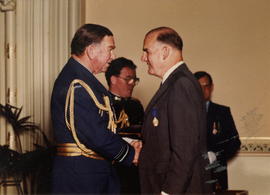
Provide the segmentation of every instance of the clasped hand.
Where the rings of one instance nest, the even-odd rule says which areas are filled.
[[[134,148],[135,152],[134,159],[133,158],[133,162],[137,167],[138,163],[139,156],[142,146],[142,142],[137,140],[135,141],[133,141],[130,143],[133,148]]]

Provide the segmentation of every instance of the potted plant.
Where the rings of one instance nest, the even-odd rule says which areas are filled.
[[[4,117],[11,126],[11,130],[15,140],[11,140],[10,143],[14,144],[17,148],[17,150],[8,146],[10,145],[0,145],[0,175],[2,179],[3,184],[12,178],[14,182],[22,183],[20,182],[26,183],[25,179],[27,176],[31,183],[31,192],[36,192],[39,182],[40,172],[45,173],[49,172],[51,160],[54,149],[52,145],[47,138],[44,132],[34,123],[29,121],[30,117],[31,116],[21,117],[22,106],[21,108],[19,108],[8,104],[4,105],[0,104],[0,117]],[[45,147],[34,143],[36,149],[32,151],[22,152],[22,146],[20,138],[20,135],[28,131],[35,133],[41,133],[45,143]],[[24,192],[28,192],[26,185],[24,185]],[[35,181],[36,185],[33,185],[33,181]]]

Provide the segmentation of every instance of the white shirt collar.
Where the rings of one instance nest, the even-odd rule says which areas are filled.
[[[181,61],[177,63],[168,70],[166,72],[163,77],[162,81],[162,85],[165,81],[173,71],[181,65],[184,64],[184,61]]]

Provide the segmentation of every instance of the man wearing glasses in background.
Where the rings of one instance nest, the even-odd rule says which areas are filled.
[[[117,133],[123,137],[126,141],[131,142],[135,139],[136,140],[141,140],[141,129],[143,121],[144,113],[144,109],[140,101],[132,97],[132,93],[135,86],[139,82],[139,78],[136,77],[136,70],[137,66],[131,60],[121,57],[111,61],[110,65],[105,73],[105,75],[109,88],[111,95],[113,107],[116,115],[117,127]],[[129,167],[125,167],[121,165],[116,163],[115,165],[117,169],[118,174],[120,178],[121,188],[121,194],[140,194],[138,168],[135,166]]]

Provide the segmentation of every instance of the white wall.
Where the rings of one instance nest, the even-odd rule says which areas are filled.
[[[184,44],[184,58],[188,65],[191,71],[205,70],[211,73],[213,77],[215,85],[215,89],[213,99],[219,103],[231,106],[232,112],[241,136],[266,136],[270,137],[270,84],[270,27],[269,23],[270,13],[270,2],[267,0],[256,1],[252,0],[228,0],[224,1],[210,0],[201,1],[197,0],[117,0],[110,1],[101,0],[86,0],[86,23],[98,23],[109,27],[113,32],[115,36],[117,49],[116,50],[118,56],[124,56],[132,59],[138,66],[138,75],[142,81],[135,89],[134,95],[141,99],[144,105],[148,105],[147,104],[159,85],[160,80],[148,75],[146,65],[140,61],[142,50],[143,39],[146,32],[154,27],[163,26],[169,26],[175,28],[183,38]],[[98,76],[103,79],[103,75]]]
[[[270,155],[262,154],[252,154],[254,155],[246,154],[241,154],[235,159],[229,163],[228,171],[229,177],[229,185],[231,189],[244,189],[249,191],[249,195],[269,195],[270,193],[270,170],[269,159]]]
[[[205,70],[212,74],[215,86],[213,100],[221,104],[230,105],[239,132],[241,137],[270,137],[270,54],[270,0],[228,0],[224,1],[218,0],[114,0],[87,0],[85,10],[85,23],[97,23],[109,27],[114,33],[117,47],[116,51],[118,56],[122,56],[132,59],[138,66],[137,74],[141,78],[141,82],[135,89],[134,96],[140,98],[145,106],[150,100],[159,85],[160,80],[148,75],[146,65],[140,61],[144,36],[147,31],[157,26],[168,26],[173,28],[182,36],[184,43],[184,59],[192,71]],[[236,157],[229,167],[229,184],[232,189],[248,189],[251,195],[266,195],[270,194],[269,186],[270,180],[269,172],[270,168],[269,157],[259,157],[251,152],[249,157],[243,156]],[[98,75],[105,85],[104,75]],[[269,148],[269,142],[265,147]]]

